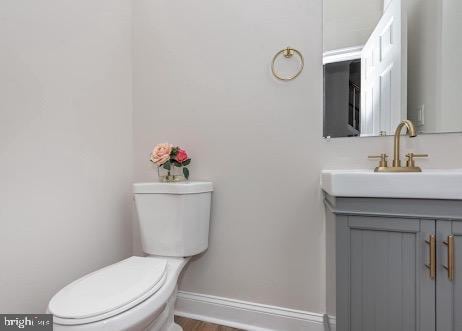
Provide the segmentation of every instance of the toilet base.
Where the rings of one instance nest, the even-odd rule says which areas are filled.
[[[145,329],[147,331],[183,331],[182,327],[174,322],[174,308],[176,300],[177,292],[177,286],[174,291],[170,297],[166,305],[164,310],[156,319],[152,324]]]
[[[179,325],[175,323],[173,323],[170,327],[169,331],[183,331],[182,327]]]

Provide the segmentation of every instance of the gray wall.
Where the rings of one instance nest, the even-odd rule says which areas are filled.
[[[323,13],[323,50],[327,51],[342,48],[357,46],[361,46],[365,44],[383,14],[384,0],[323,0],[323,4],[324,8]]]
[[[442,118],[443,110],[441,102],[441,85],[442,71],[441,61],[442,13],[442,4],[443,0],[438,1],[432,0],[408,0],[408,111],[408,118],[415,121],[418,109],[423,106],[424,112],[424,123],[418,127],[418,131],[427,132],[450,131],[446,129],[442,122]],[[455,124],[461,129],[462,123],[454,122],[450,127],[454,128]]]
[[[350,67],[351,61],[343,61],[345,62],[332,63],[324,66],[324,113],[324,126],[323,137],[343,137],[352,136],[359,133],[354,128],[349,125],[349,99],[350,79],[355,82],[360,83],[359,72],[350,75]]]
[[[66,284],[89,272],[131,255],[130,196],[132,154],[131,101],[130,0],[45,0],[41,1],[1,0],[0,5],[0,221],[0,313],[44,312],[51,296]]]
[[[327,65],[324,69],[324,92],[325,96],[324,113],[324,130],[323,135],[333,137],[343,137],[351,135],[351,133],[348,129],[348,122],[349,110],[348,106],[349,102],[349,89],[350,67],[350,62],[341,62]]]
[[[444,112],[440,113],[441,119],[441,127],[449,131],[460,131],[462,128],[462,113],[460,103],[460,81],[462,74],[462,66],[460,61],[462,57],[462,2],[458,0],[443,0],[442,17],[441,46],[441,94],[441,108]]]
[[[374,168],[376,163],[367,160],[367,156],[392,151],[392,137],[334,139],[329,142],[322,139],[322,0],[236,1],[206,0],[199,5],[186,1],[157,1],[139,0],[134,3],[135,38],[134,43],[134,99],[135,179],[139,181],[156,180],[156,173],[148,161],[147,155],[155,143],[167,141],[185,146],[192,154],[192,178],[212,180],[216,186],[213,202],[213,217],[209,250],[189,264],[180,287],[184,290],[318,312],[324,311],[324,222],[319,185],[319,171],[323,168]],[[425,168],[461,167],[462,154],[446,152],[460,150],[462,134],[418,137],[410,141],[403,139],[403,150],[430,153],[430,159],[418,161]],[[273,53],[288,45],[298,48],[305,56],[305,69],[300,77],[289,83],[277,82],[271,75],[270,64]]]
[[[462,37],[460,33],[462,26],[462,6],[459,0],[409,0],[409,55],[408,68],[409,94],[408,98],[409,114],[411,118],[420,106],[424,104],[424,125],[419,129],[424,132],[449,132],[462,130],[462,113],[460,109],[460,101],[459,82],[462,75],[462,68],[460,61],[462,54]]]
[[[187,0],[171,1],[136,0],[134,4],[134,95],[135,179],[140,181],[155,180],[157,175],[147,157],[154,144],[166,141],[184,146],[192,155],[191,178],[213,180],[216,188],[213,198],[213,218],[209,251],[189,265],[180,287],[185,290],[257,302],[320,311],[322,298],[322,244],[323,223],[320,217],[321,204],[318,192],[319,161],[316,157],[322,132],[321,83],[321,1],[301,0],[282,1],[206,0],[198,4]],[[273,54],[288,45],[298,48],[305,56],[306,67],[301,77],[290,83],[277,82],[271,75],[270,64]]]

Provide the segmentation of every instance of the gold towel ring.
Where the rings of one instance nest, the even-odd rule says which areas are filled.
[[[302,54],[296,49],[289,47],[286,48],[281,50],[273,57],[271,69],[274,76],[278,79],[284,81],[289,81],[294,79],[300,75],[303,70],[304,66],[304,59]],[[282,54],[283,54],[285,58],[290,58],[295,54],[299,55],[301,65],[298,71],[295,75],[288,77],[282,77],[276,72],[275,67],[275,63],[276,59]]]

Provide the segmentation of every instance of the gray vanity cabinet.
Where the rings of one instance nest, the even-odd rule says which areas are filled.
[[[456,221],[439,220],[437,223],[437,236],[438,240],[437,247],[437,253],[438,267],[436,297],[437,317],[437,330],[452,331],[458,331],[462,330],[462,222]],[[453,263],[453,273],[451,277],[449,266]],[[452,248],[449,244],[451,235],[453,242]],[[450,250],[453,250],[453,257],[450,256]]]
[[[346,261],[343,270],[338,270],[338,289],[343,288],[342,295],[338,292],[337,297],[339,304],[337,312],[337,330],[360,331],[384,330],[407,331],[413,330],[434,331],[435,320],[434,283],[425,264],[429,257],[426,240],[435,230],[435,222],[426,220],[376,217],[349,216],[337,222],[337,259]],[[343,324],[350,328],[340,328]]]
[[[327,223],[326,227],[327,241],[327,305],[328,315],[336,317],[336,331],[462,331],[462,271],[458,273],[457,266],[462,266],[462,201],[394,199],[350,198],[337,198],[326,196]],[[451,261],[454,267],[453,280],[447,268]],[[449,237],[453,235],[451,245],[448,245]],[[447,255],[452,247],[454,255]]]

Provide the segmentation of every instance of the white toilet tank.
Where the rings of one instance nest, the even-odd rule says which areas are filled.
[[[138,183],[134,184],[135,201],[139,220],[143,251],[148,254],[161,256],[184,257],[196,255],[206,250],[208,246],[211,199],[213,184],[209,182],[195,182],[161,183],[153,182],[151,183]]]

